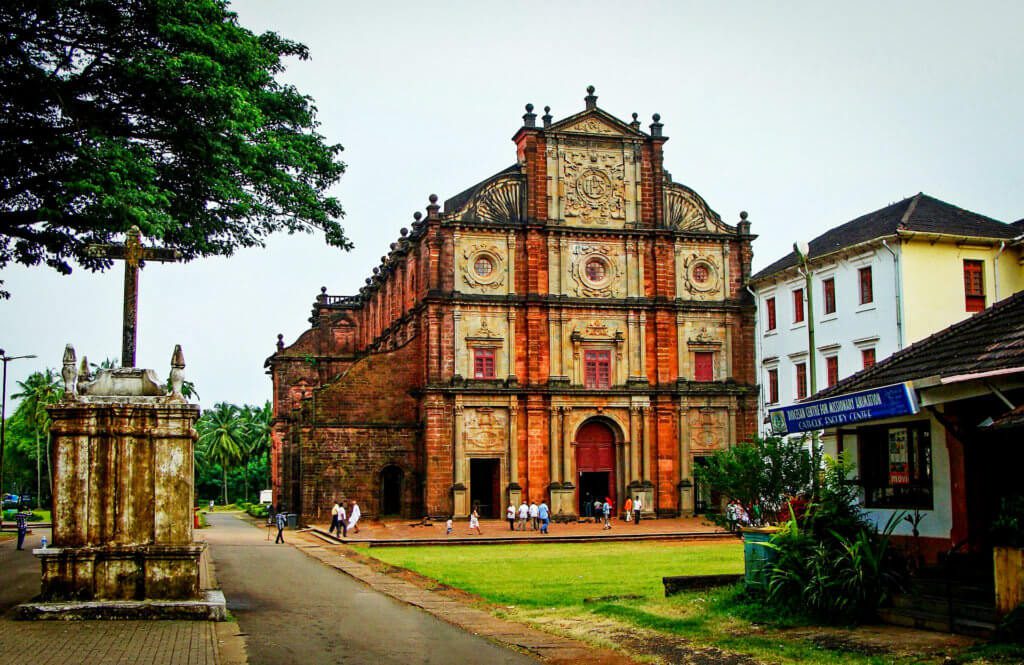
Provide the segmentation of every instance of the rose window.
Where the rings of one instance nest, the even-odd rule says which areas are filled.
[[[696,266],[693,270],[692,277],[695,282],[702,284],[707,282],[710,276],[709,270],[706,265],[701,264]]]
[[[604,262],[598,259],[592,259],[587,262],[585,268],[587,278],[593,282],[601,282],[606,278],[607,272],[607,268]]]
[[[487,277],[493,272],[494,268],[492,261],[489,258],[481,256],[476,259],[474,263],[474,272],[480,277]]]

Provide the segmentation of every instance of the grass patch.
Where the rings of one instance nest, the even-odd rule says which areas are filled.
[[[376,548],[362,550],[368,555],[395,566],[403,567],[480,596],[494,603],[530,607],[560,607],[583,604],[585,598],[634,594],[645,598],[663,595],[662,576],[738,573],[743,569],[742,543],[734,541],[707,543],[594,543]]]
[[[844,630],[818,626],[811,617],[767,608],[741,584],[704,591],[692,591],[665,599],[661,580],[662,576],[737,573],[743,569],[742,544],[734,540],[699,543],[645,542],[518,544],[503,545],[382,548],[356,547],[359,552],[393,566],[405,568],[490,601],[499,616],[596,644],[613,644],[641,657],[655,655],[668,662],[690,659],[685,649],[719,649],[776,665],[940,665],[949,654],[959,663],[1006,665],[1023,663],[1020,647],[987,645],[948,654],[937,649],[927,653],[902,644],[881,645],[852,638]]]

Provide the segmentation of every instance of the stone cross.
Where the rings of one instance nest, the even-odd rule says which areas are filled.
[[[86,252],[90,257],[125,260],[122,354],[121,363],[123,368],[131,368],[135,366],[136,356],[138,285],[139,268],[143,266],[145,261],[173,262],[179,259],[181,255],[177,250],[145,247],[140,242],[141,235],[139,227],[133,225],[127,233],[125,244],[94,244],[87,246]]]

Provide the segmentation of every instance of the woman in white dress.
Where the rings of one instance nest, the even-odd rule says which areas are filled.
[[[475,530],[478,535],[482,535],[480,528],[479,521],[479,516],[477,511],[475,507],[474,507],[471,513],[469,527],[471,531]]]
[[[352,530],[355,533],[360,533],[357,525],[361,515],[361,512],[357,502],[353,499],[351,510],[349,514],[348,528]]]

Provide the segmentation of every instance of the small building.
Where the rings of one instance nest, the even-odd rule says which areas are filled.
[[[919,537],[913,537],[911,523],[902,522],[895,533],[902,545],[931,564],[952,553],[973,553],[991,566],[990,530],[1003,498],[1024,493],[1019,476],[1024,464],[1024,448],[1020,441],[1024,423],[1024,295],[1020,292],[960,322],[946,328],[841,381],[797,405],[771,410],[773,426],[792,432],[826,429],[829,454],[848,453],[856,465],[856,481],[862,488],[862,504],[881,525],[897,510],[920,516]]]
[[[810,241],[806,265],[794,250],[757,273],[749,281],[757,300],[756,365],[761,386],[760,421],[765,424],[768,409],[792,404],[808,397],[813,387],[831,386],[918,341],[1009,296],[1024,288],[1024,249],[1019,242],[1024,227],[1004,223],[920,193],[835,227]],[[809,351],[808,325],[814,325],[815,348]],[[805,270],[810,271],[810,295]],[[816,377],[809,377],[813,365]]]
[[[610,497],[620,508],[627,496],[644,496],[645,511],[653,515],[691,514],[704,506],[693,486],[693,468],[704,456],[755,433],[757,412],[753,343],[754,306],[744,285],[750,276],[752,234],[745,214],[729,225],[694,190],[673,180],[665,167],[663,123],[657,113],[645,131],[636,116],[625,122],[600,109],[590,88],[582,111],[556,121],[547,108],[539,121],[530,104],[513,137],[515,162],[439,204],[436,196],[391,245],[357,294],[338,296],[323,291],[314,301],[310,329],[266,360],[274,384],[272,470],[275,500],[308,521],[321,517],[335,499],[357,499],[367,515],[466,516],[474,505],[483,516],[501,516],[507,503],[548,501],[554,515],[571,517],[584,510],[587,499]]]

